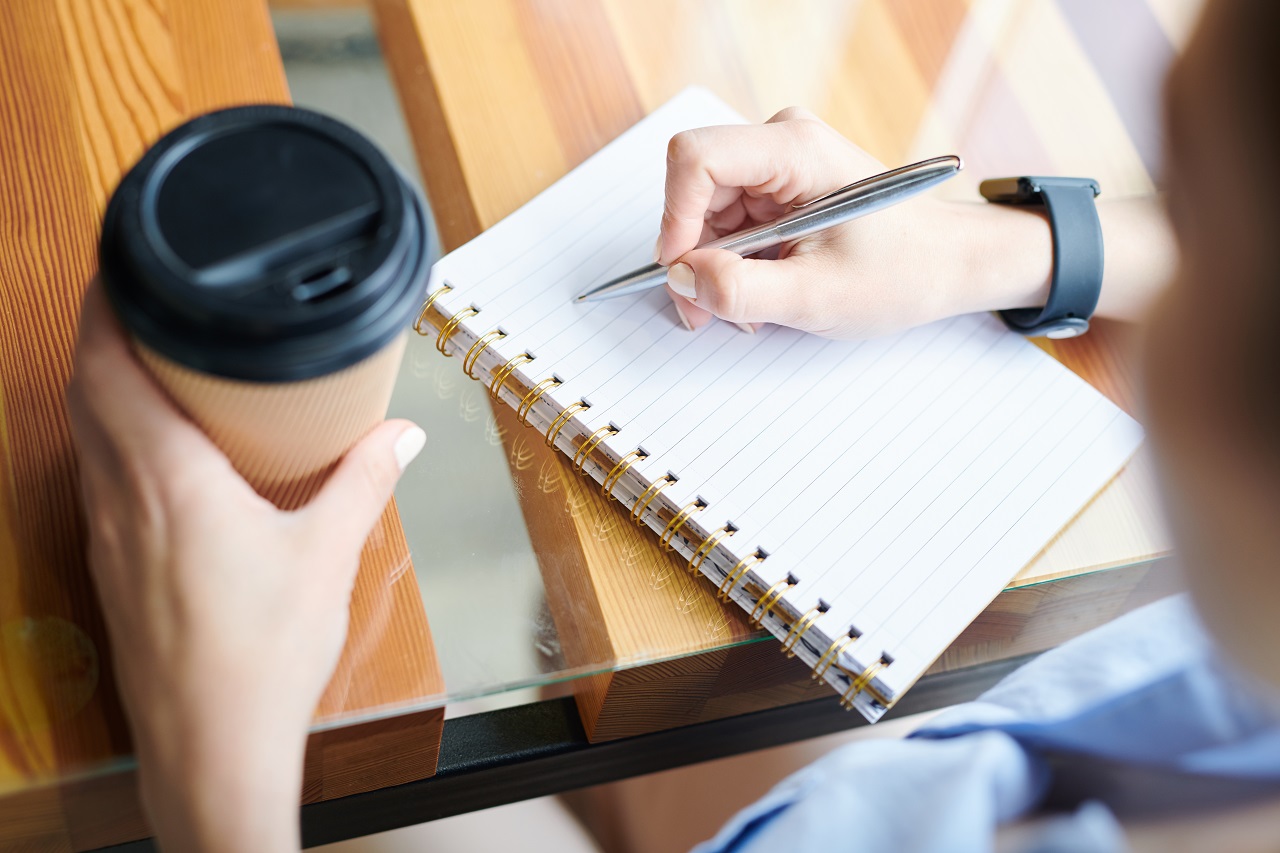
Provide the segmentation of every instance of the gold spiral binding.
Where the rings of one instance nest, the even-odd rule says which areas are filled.
[[[686,506],[670,520],[660,536],[660,544],[664,549],[669,551],[674,549],[673,540],[682,526],[695,514],[705,509],[705,505],[696,500]]]
[[[447,357],[452,357],[452,354],[447,351],[446,347],[449,340],[456,331],[459,325],[464,320],[481,312],[472,306],[460,311],[452,317],[440,330],[435,343],[436,348]]]
[[[731,528],[726,524],[705,539],[695,551],[689,562],[688,570],[692,573],[696,573],[715,548],[723,539],[733,536],[736,530]]]
[[[517,418],[525,427],[529,426],[528,417],[537,401],[546,391],[560,386],[562,382],[553,376],[541,381],[526,394],[517,408]]]
[[[676,481],[669,473],[653,483],[643,491],[636,501],[631,513],[632,519],[637,526],[642,526],[644,522],[643,515],[659,492]]]
[[[782,649],[788,658],[793,658],[796,654],[795,650],[804,635],[816,622],[823,612],[820,605],[809,609],[804,615],[793,624],[782,644]]]
[[[495,400],[499,399],[499,393],[508,378],[520,365],[530,363],[536,359],[526,352],[518,355],[509,360],[501,367],[494,371],[489,388],[490,394]]]
[[[758,550],[752,554],[739,560],[726,576],[718,588],[717,598],[722,601],[730,601],[732,592],[737,583],[744,578],[751,567],[765,560]]]
[[[618,434],[619,430],[610,424],[595,431],[581,444],[572,461],[573,467],[577,468],[579,473],[585,475],[585,465],[591,453],[604,439]]]
[[[813,670],[812,678],[816,680],[822,678],[830,668],[838,659],[841,652],[851,644],[856,641],[857,637],[848,635],[832,643],[819,659]]]
[[[757,601],[750,614],[749,622],[757,627],[762,626],[766,617],[781,600],[783,595],[793,584],[789,578],[784,578],[771,586]]]
[[[609,473],[602,484],[602,492],[611,500],[618,499],[612,494],[613,490],[632,465],[637,461],[648,457],[640,448],[632,451],[622,458]]]
[[[484,349],[496,340],[500,340],[506,337],[506,333],[498,329],[495,329],[478,338],[468,350],[464,357],[462,365],[465,373],[474,380],[480,379],[473,371]]]
[[[426,336],[427,333],[422,328],[431,307],[438,298],[445,293],[453,290],[452,285],[445,283],[430,295],[424,303],[413,325],[414,331],[420,335]]]
[[[887,666],[883,657],[863,670],[859,676],[852,678],[850,686],[842,696],[840,705],[846,710],[852,710],[856,696],[864,690],[881,670]]]
[[[548,428],[546,435],[546,442],[549,447],[555,447],[555,442],[562,429],[575,414],[589,410],[591,406],[581,400],[564,409],[555,419]]]

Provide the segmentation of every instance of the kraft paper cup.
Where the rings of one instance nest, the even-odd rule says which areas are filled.
[[[310,111],[274,106],[228,109],[195,119],[162,138],[124,178],[107,207],[100,250],[101,276],[108,297],[133,341],[139,358],[179,407],[207,433],[258,492],[284,509],[306,504],[345,452],[385,417],[410,322],[420,304],[429,266],[425,212],[419,196],[371,143],[346,125]]]

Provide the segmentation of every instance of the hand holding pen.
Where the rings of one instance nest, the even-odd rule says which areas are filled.
[[[700,328],[717,316],[752,331],[759,323],[777,323],[832,337],[859,338],[881,335],[960,313],[1042,303],[1052,262],[1052,246],[1047,226],[1038,215],[981,203],[942,202],[926,196],[783,244],[777,260],[751,258],[701,244],[773,221],[794,211],[793,205],[815,200],[856,177],[884,172],[884,166],[806,111],[791,107],[764,124],[705,128],[676,135],[669,148],[666,200],[656,261],[669,267],[667,288],[686,327]]]
[[[863,179],[806,202],[793,204],[790,210],[774,220],[749,227],[702,244],[698,248],[729,251],[743,257],[754,255],[813,235],[909,199],[958,174],[962,167],[960,157],[943,156],[912,164]],[[667,282],[669,268],[656,261],[651,264],[590,288],[576,297],[578,302],[616,298],[643,291]]]

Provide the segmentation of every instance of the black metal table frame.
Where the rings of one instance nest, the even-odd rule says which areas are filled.
[[[561,698],[446,720],[437,774],[431,778],[303,806],[301,820],[304,847],[325,844],[502,805],[789,743],[866,725],[860,714],[843,711],[836,696],[594,745],[588,742],[572,698]],[[971,700],[1033,655],[926,676],[892,709],[886,718],[909,715]],[[139,853],[156,849],[150,839],[107,848],[118,853]]]

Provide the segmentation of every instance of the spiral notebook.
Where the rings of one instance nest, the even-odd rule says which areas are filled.
[[[580,291],[650,261],[662,207],[666,144],[680,129],[744,121],[710,92],[693,88],[674,98],[512,215],[436,263],[416,328],[537,431],[653,533],[655,547],[673,548],[728,601],[740,606],[869,719],[875,720],[896,701],[1016,574],[1123,466],[1143,439],[1139,425],[1080,378],[989,315],[960,316],[887,338],[837,342],[770,325],[751,336],[722,321],[694,333],[684,329],[663,289],[603,302],[574,304]]]

